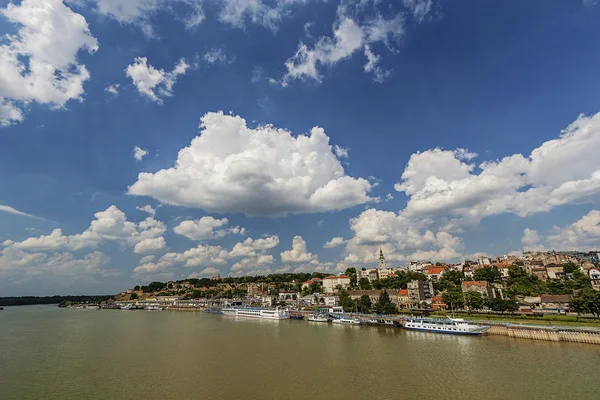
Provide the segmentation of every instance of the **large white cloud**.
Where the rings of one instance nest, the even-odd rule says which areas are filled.
[[[405,216],[418,218],[445,215],[461,217],[468,220],[477,221],[487,216],[508,212],[523,216],[549,210],[562,204],[591,202],[597,200],[600,193],[600,158],[595,150],[600,146],[600,113],[590,116],[580,116],[562,132],[558,138],[546,142],[532,151],[530,155],[515,154],[496,161],[489,161],[476,165],[470,162],[472,155],[461,150],[457,151],[434,149],[412,155],[402,175],[402,180],[394,187],[409,196],[407,207],[403,212]]]
[[[173,95],[173,87],[180,75],[184,75],[190,66],[183,58],[176,64],[172,71],[168,72],[162,69],[158,69],[149,64],[146,57],[136,57],[133,63],[127,67],[126,74],[132,81],[139,93],[160,104],[162,103],[164,97],[169,97]]]
[[[210,212],[240,212],[253,216],[280,216],[292,213],[309,213],[339,210],[374,200],[367,195],[372,185],[366,180],[345,175],[343,167],[332,151],[328,137],[322,128],[314,127],[309,136],[301,135],[294,137],[290,132],[268,125],[250,129],[242,117],[210,112],[201,118],[201,134],[192,140],[190,146],[180,150],[174,167],[153,173],[140,173],[137,181],[128,189],[130,195],[151,196],[164,203],[204,209]]]
[[[229,222],[228,218],[216,219],[211,216],[206,216],[196,220],[189,220],[183,221],[172,230],[178,234],[186,237],[192,240],[205,240],[221,238],[229,234],[244,234],[245,229],[238,226],[228,228],[224,228]]]
[[[98,49],[98,42],[91,34],[85,18],[64,5],[62,0],[24,0],[18,5],[10,3],[4,8],[0,9],[1,14],[19,30],[14,34],[6,35],[0,47],[0,125],[4,126],[23,120],[23,113],[18,106],[32,101],[42,104],[47,104],[54,108],[63,108],[69,100],[83,100],[83,83],[89,79],[90,75],[85,66],[79,63],[77,57],[78,53],[83,50],[93,53]]]

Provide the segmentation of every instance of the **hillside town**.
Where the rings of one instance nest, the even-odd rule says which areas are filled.
[[[382,312],[389,314],[418,311],[454,311],[541,314],[561,314],[572,313],[598,315],[600,311],[600,252],[551,251],[543,252],[525,252],[521,255],[506,255],[494,258],[485,256],[455,264],[424,261],[412,261],[403,266],[393,267],[387,265],[384,252],[379,249],[379,265],[375,268],[348,268],[343,274],[329,275],[317,272],[311,274],[299,273],[273,274],[268,276],[216,277],[164,282],[153,282],[146,286],[138,286],[117,295],[116,300],[124,301],[151,302],[164,305],[191,304],[203,307],[215,302],[225,302],[229,299],[241,300],[250,305],[267,307],[282,306],[299,309],[314,307],[341,307],[348,312]],[[389,302],[389,306],[380,305],[382,296]]]

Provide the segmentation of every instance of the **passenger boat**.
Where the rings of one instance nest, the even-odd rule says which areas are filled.
[[[289,319],[290,317],[289,311],[286,309],[282,309],[278,308],[274,309],[261,308],[249,307],[241,307],[236,309],[235,317],[241,317],[254,318],[276,320]]]
[[[158,305],[150,305],[145,308],[148,311],[162,311],[162,307],[161,307]]]
[[[313,314],[308,316],[308,321],[313,322],[329,322],[329,319],[327,315],[323,314]]]
[[[121,304],[119,308],[122,310],[130,310],[135,306],[132,304]]]
[[[239,307],[225,307],[221,309],[221,313],[225,315],[230,315],[235,316]]]
[[[360,319],[356,318],[349,318],[343,317],[341,318],[333,319],[332,323],[340,324],[353,325],[357,325],[361,324],[361,323]]]
[[[490,328],[489,327],[470,324],[462,318],[433,318],[411,317],[406,320],[404,327],[405,329],[429,332],[450,334],[471,335],[481,335]]]

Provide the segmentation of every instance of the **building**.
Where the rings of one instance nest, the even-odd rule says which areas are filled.
[[[407,289],[400,289],[397,294],[398,302],[397,304],[399,308],[410,308],[410,304],[411,304],[409,295]]]
[[[492,286],[489,282],[485,281],[462,281],[462,288],[463,292],[475,291],[481,293],[482,297],[487,298],[495,298],[495,293]]]
[[[440,266],[430,266],[428,270],[427,271],[428,279],[434,282],[436,282],[442,277],[446,270],[446,267]]]
[[[587,270],[587,273],[591,281],[592,287],[596,290],[600,290],[600,267],[595,267]]]
[[[323,278],[322,282],[325,293],[333,293],[339,285],[343,289],[347,289],[350,284],[350,280],[349,276],[341,275],[336,276],[333,275]]]
[[[313,278],[307,281],[302,283],[302,289],[304,289],[310,286],[311,284],[315,283],[322,284],[322,280],[319,278]]]
[[[420,272],[425,268],[430,266],[434,264],[428,261],[410,261],[407,265],[407,269],[412,272]]]
[[[414,280],[408,283],[407,288],[409,300],[412,304],[419,304],[424,301],[433,297],[434,292],[433,285],[431,281],[424,281]]]
[[[569,307],[572,297],[571,295],[540,295],[541,311],[544,313],[559,313],[563,314],[569,311]]]
[[[550,264],[546,266],[547,278],[550,279],[559,279],[563,277],[564,275],[563,266],[559,265],[554,265]]]
[[[431,306],[433,310],[446,310],[447,308],[447,306],[443,300],[443,298],[441,295],[437,295],[432,298],[432,302]]]
[[[357,272],[357,278],[360,279],[364,278],[369,280],[370,283],[376,280],[380,280],[388,278],[390,276],[394,275],[396,271],[392,268],[388,268],[385,259],[382,248],[380,246],[379,253],[379,266],[377,269],[373,268],[367,269],[363,269]]]
[[[328,307],[334,307],[339,305],[339,297],[337,296],[323,296],[322,298],[324,301],[324,305]]]
[[[381,290],[350,290],[352,291],[348,291],[348,293],[351,299],[355,300],[360,299],[363,295],[367,295],[370,299],[372,304],[378,303],[377,302],[382,292]]]
[[[478,264],[485,266],[489,266],[492,264],[492,260],[488,257],[484,256],[478,258]]]

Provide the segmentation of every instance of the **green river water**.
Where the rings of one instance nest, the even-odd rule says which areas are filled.
[[[399,329],[356,326],[340,326],[299,321],[273,321],[247,320],[203,313],[59,309],[55,306],[8,307],[0,313],[0,400],[126,399],[271,399],[275,400],[322,399],[600,399],[600,346],[523,340],[497,336],[469,337],[412,332]]]

